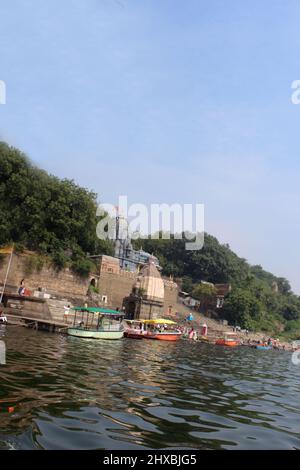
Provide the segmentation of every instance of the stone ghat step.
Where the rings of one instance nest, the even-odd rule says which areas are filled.
[[[64,307],[68,306],[66,305],[71,305],[70,303],[62,302],[51,302],[47,301],[48,306],[51,308],[57,309],[61,309],[64,310]]]
[[[13,324],[21,324],[25,322],[39,323],[44,324],[61,326],[62,327],[67,325],[63,322],[54,322],[52,319],[48,319],[23,315],[6,314],[8,322],[8,323],[13,322],[15,323]]]
[[[54,321],[64,322],[66,318],[65,318],[64,314],[65,314],[65,307],[69,305],[72,307],[72,303],[67,299],[61,299],[63,300],[55,299],[51,299],[51,298],[46,300],[50,313],[51,317]]]

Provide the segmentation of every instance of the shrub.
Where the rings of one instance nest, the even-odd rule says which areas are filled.
[[[25,248],[23,244],[18,242],[14,244],[14,252],[18,254],[20,254],[24,252],[25,250]]]
[[[89,292],[97,294],[99,294],[99,289],[96,287],[92,285],[90,285],[89,288]]]
[[[32,255],[34,256],[28,256],[25,258],[24,265],[24,271],[26,276],[28,276],[34,272],[40,272],[42,269],[44,264],[44,260],[41,256],[37,255]]]
[[[54,267],[59,271],[63,269],[67,266],[68,260],[63,251],[58,251],[52,255],[52,262]]]
[[[71,268],[74,273],[83,278],[87,278],[92,270],[93,270],[94,264],[89,260],[85,258],[79,258],[73,261],[72,260]]]

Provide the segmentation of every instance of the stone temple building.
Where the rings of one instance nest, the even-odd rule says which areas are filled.
[[[119,213],[117,210],[117,215],[114,222],[115,238],[115,248],[114,257],[119,259],[120,268],[132,272],[137,272],[139,266],[143,264],[148,263],[151,257],[155,265],[159,267],[159,260],[154,256],[142,250],[135,250],[132,245],[129,231],[128,222],[126,218],[119,215]]]
[[[123,303],[123,308],[127,318],[136,319],[149,319],[161,317],[163,314],[164,299],[165,295],[164,288],[164,282],[156,266],[153,258],[150,258],[147,264],[142,267],[134,284],[130,295],[124,298]]]

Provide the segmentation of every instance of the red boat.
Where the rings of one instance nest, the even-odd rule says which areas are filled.
[[[236,334],[237,333],[230,332],[226,332],[228,333],[225,333],[223,338],[217,339],[215,343],[216,345],[220,345],[230,347],[235,347],[239,345],[240,343]]]
[[[143,320],[125,320],[127,324],[127,327],[124,333],[124,336],[131,339],[135,339],[142,340],[144,336],[145,331],[144,330]]]
[[[141,332],[137,332],[133,330],[134,331],[126,330],[128,331],[124,332],[124,337],[132,339],[135,339],[142,340],[144,336]]]

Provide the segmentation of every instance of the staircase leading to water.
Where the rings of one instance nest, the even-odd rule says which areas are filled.
[[[64,316],[65,311],[64,307],[70,305],[72,308],[72,304],[66,299],[61,300],[50,298],[51,299],[46,299],[46,302],[48,306],[50,312],[51,318],[54,322],[61,323],[66,323],[66,319]],[[72,315],[71,310],[68,318],[69,318],[74,315]]]
[[[181,326],[185,326],[189,328],[193,328],[199,331],[201,324],[206,323],[208,330],[208,338],[213,341],[221,336],[224,331],[231,331],[231,327],[224,325],[213,319],[207,317],[201,313],[195,311],[190,309],[182,303],[177,303],[173,309],[179,313],[176,315],[172,315],[175,321],[177,321]],[[185,319],[190,313],[192,313],[194,320],[191,322],[186,322]]]

